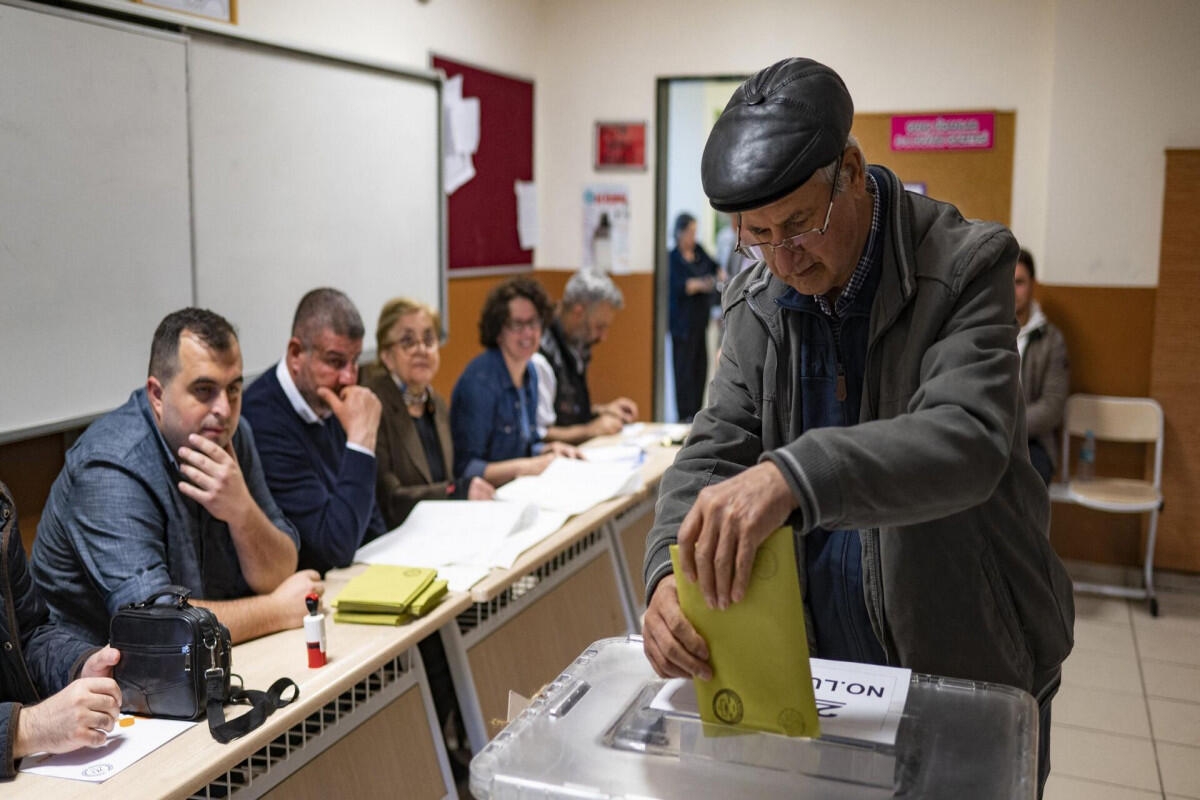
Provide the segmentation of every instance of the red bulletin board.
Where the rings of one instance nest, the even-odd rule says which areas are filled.
[[[448,77],[463,75],[463,96],[480,98],[480,145],[473,159],[476,175],[448,197],[448,268],[451,278],[455,270],[533,264],[533,251],[520,248],[517,225],[517,199],[514,189],[514,181],[533,181],[534,83],[433,55],[432,66],[445,72]]]

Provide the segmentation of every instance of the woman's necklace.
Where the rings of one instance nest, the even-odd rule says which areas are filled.
[[[406,405],[411,406],[427,403],[429,398],[429,388],[427,387],[419,394],[412,394],[406,388],[402,390],[402,396]]]

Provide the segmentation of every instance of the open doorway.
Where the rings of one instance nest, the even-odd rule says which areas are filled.
[[[669,333],[669,253],[675,246],[673,227],[680,214],[687,213],[696,219],[696,244],[722,267],[732,245],[728,233],[721,234],[729,225],[728,217],[711,209],[701,185],[700,163],[704,145],[712,127],[736,87],[745,79],[741,76],[659,78],[657,83],[656,234],[655,283],[655,418],[670,422],[678,421],[673,364],[672,342]],[[706,388],[711,379],[719,338],[719,326],[714,314],[706,331],[708,370],[703,384]]]

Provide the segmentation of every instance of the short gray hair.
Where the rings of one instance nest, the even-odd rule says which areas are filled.
[[[607,303],[617,310],[622,309],[624,304],[623,294],[608,275],[601,271],[590,269],[584,269],[575,273],[567,282],[561,301],[564,308],[580,303],[586,308],[590,308],[600,303]]]
[[[360,314],[350,299],[341,291],[331,288],[319,288],[310,291],[302,298],[296,310],[292,328],[292,336],[298,339],[306,347],[311,347],[323,330],[331,330],[335,335],[343,336],[352,340],[362,340],[365,330]]]
[[[835,159],[817,170],[817,174],[828,184],[833,184],[835,177],[834,173],[838,165],[838,159]],[[863,154],[864,167],[866,162],[865,154],[862,150],[861,146],[852,132],[847,137],[846,143],[843,149],[852,147],[857,149]],[[847,180],[843,170],[836,175],[837,183],[834,193],[840,193],[845,189]]]

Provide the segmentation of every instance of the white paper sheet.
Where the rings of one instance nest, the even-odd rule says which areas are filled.
[[[569,515],[563,512],[541,509],[530,503],[495,501],[422,501],[416,505],[403,525],[360,548],[354,557],[356,562],[437,568],[439,578],[447,580],[449,590],[466,592],[495,568],[509,568],[523,552],[562,527]]]
[[[538,244],[538,213],[536,189],[536,183],[518,180],[514,182],[514,189],[517,199],[517,222],[519,242],[521,249],[534,249]]]
[[[476,173],[472,158],[478,148],[480,136],[480,98],[464,98],[462,94],[462,75],[447,78],[443,85],[442,108],[444,129],[443,144],[443,182],[446,193],[451,194],[474,177]]]
[[[533,524],[506,537],[490,555],[487,563],[493,567],[510,568],[522,553],[562,527],[569,517],[567,513],[541,509]]]
[[[593,463],[589,461],[565,458],[555,458],[541,475],[520,477],[497,489],[496,497],[507,501],[533,503],[544,509],[565,512],[571,515],[581,513],[603,501],[636,491],[643,483],[638,469],[622,463]]]
[[[134,763],[193,726],[195,722],[121,715],[117,728],[109,734],[107,743],[99,748],[83,748],[71,753],[54,755],[46,754],[29,756],[22,760],[20,771],[47,776],[94,782],[102,782]]]
[[[449,591],[455,591],[466,592],[490,573],[491,567],[477,565],[438,565],[438,579],[446,579]]]
[[[628,443],[627,444],[596,446],[588,446],[581,449],[586,461],[595,464],[621,464],[631,469],[638,467],[644,462],[646,454],[644,448],[636,444]]]
[[[906,701],[911,679],[911,670],[900,668],[810,658],[815,695],[822,733],[885,744],[894,744],[899,723]]]
[[[896,734],[906,701],[911,679],[911,670],[899,668],[811,658],[810,662],[822,737],[832,736],[891,745],[895,743]],[[680,678],[667,681],[651,703],[651,708],[678,715],[700,717],[693,680]]]
[[[354,560],[359,562],[436,568],[451,564],[470,564],[488,567],[487,558],[511,533],[527,527],[537,519],[537,508],[531,503],[491,501],[420,501],[402,525],[359,549]]]

